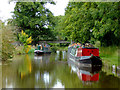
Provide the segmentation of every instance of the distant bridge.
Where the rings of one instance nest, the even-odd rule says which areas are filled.
[[[44,43],[69,43],[71,42],[60,40],[58,41],[39,41],[39,44]]]

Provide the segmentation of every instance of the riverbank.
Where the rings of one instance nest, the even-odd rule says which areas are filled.
[[[100,55],[101,58],[103,63],[106,63],[110,65],[114,65],[118,66],[118,47],[116,46],[110,46],[108,47],[99,47]],[[52,51],[67,51],[68,50],[68,46],[59,46],[55,45],[57,46],[53,46],[50,48],[54,50]],[[16,49],[15,54],[19,54],[17,55],[21,54],[25,54],[23,50],[23,46],[20,46],[16,47]],[[29,52],[27,53],[34,53],[35,47],[36,46],[32,46]]]
[[[68,46],[64,47],[56,47],[58,51],[68,51]]]
[[[103,62],[109,64],[110,65],[114,65],[118,66],[118,47],[116,46],[111,46],[107,47],[101,47],[99,48],[100,54],[100,56]]]
[[[18,54],[17,55],[25,54],[25,51],[23,50],[24,46],[16,46],[15,48],[14,55]],[[30,53],[34,53],[35,47],[36,46],[31,46],[31,48],[28,52],[28,55]]]

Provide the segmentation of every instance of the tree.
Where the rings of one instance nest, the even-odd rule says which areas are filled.
[[[26,33],[30,36],[32,36],[33,40],[34,43],[38,43],[39,40],[50,40],[54,39],[54,35],[52,33],[52,29],[54,25],[54,18],[52,13],[49,9],[45,8],[45,6],[46,2],[17,2],[13,13],[14,13],[13,18],[14,25],[16,25],[22,28],[20,29],[25,31],[25,33]]]
[[[0,19],[0,61],[2,60],[1,56],[2,58],[2,50],[1,52],[2,48],[2,21]]]
[[[89,11],[88,13],[87,8],[85,10],[85,4],[80,2],[78,3],[74,2],[70,2],[68,5],[68,8],[67,6],[65,16],[64,20],[65,19],[63,31],[67,37],[69,41],[71,39],[77,42],[84,42],[89,40],[90,36],[90,32],[89,30],[91,29],[88,25],[92,24],[90,22],[86,22],[91,20],[91,19],[89,15]]]
[[[96,10],[96,12],[93,10],[92,12],[94,13],[91,14],[94,20],[93,34],[96,39],[101,41],[102,45],[108,46],[111,45],[117,45],[120,43],[118,42],[120,39],[119,35],[120,36],[119,24],[118,23],[120,10],[119,12],[119,3],[117,2],[111,2],[107,3],[99,2],[101,3],[96,3],[97,7],[95,10]],[[97,14],[92,14],[95,13],[96,13]]]
[[[120,34],[118,22],[120,10],[119,12],[119,3],[117,2],[84,2],[86,3],[80,2],[69,2],[68,6],[67,6],[65,14],[64,19],[61,23],[62,23],[62,30],[65,37],[66,35],[69,41],[71,39],[77,42],[86,42],[91,41],[94,37],[94,40],[98,40],[101,41],[101,44],[106,46],[113,45],[113,44],[117,45],[120,43],[118,42],[120,39]],[[116,13],[115,15],[113,14]]]
[[[64,18],[64,16],[63,16],[59,15],[61,16],[57,16],[53,17],[56,19],[54,19],[55,21],[55,25],[53,31],[54,29],[54,35],[56,36],[57,40],[65,40],[65,37],[62,32],[63,26],[62,27],[63,23],[62,25]]]

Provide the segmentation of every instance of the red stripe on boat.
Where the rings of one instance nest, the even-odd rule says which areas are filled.
[[[77,56],[79,57],[82,56],[91,56],[91,54],[94,56],[99,56],[99,49],[97,48],[92,48],[94,49],[88,48],[78,48]]]

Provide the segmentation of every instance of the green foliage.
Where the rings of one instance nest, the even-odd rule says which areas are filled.
[[[13,24],[18,26],[19,28],[20,26],[23,31],[24,29],[26,34],[27,33],[30,37],[31,35],[33,39],[33,43],[38,43],[39,40],[50,40],[54,39],[54,35],[52,29],[54,25],[54,19],[53,15],[49,9],[45,8],[45,6],[46,2],[17,2],[15,7],[14,10],[13,21],[14,23]]]
[[[98,47],[99,48],[101,44],[100,45],[100,41],[96,41],[95,43],[95,47]]]
[[[59,40],[65,40],[66,38],[63,34],[63,30],[62,32],[63,28],[63,24],[62,23],[64,19],[64,16],[63,16],[59,15],[61,16],[56,16],[54,17],[55,25],[54,29],[53,30],[55,35],[58,41]]]
[[[0,61],[2,60],[1,56],[2,58],[2,51],[1,53],[2,47],[2,21],[0,19]]]
[[[68,51],[68,46],[63,46],[65,47],[57,47],[57,50],[60,51]]]
[[[24,47],[25,46],[16,46],[15,50],[15,54],[19,55],[24,54],[25,54]]]
[[[50,51],[56,53],[57,49],[57,48],[58,47],[54,46],[50,48],[52,50]]]
[[[65,36],[67,36],[68,40],[72,40],[71,39],[75,41],[76,42],[84,42],[88,40],[89,40],[90,34],[90,30],[89,32],[90,27],[89,26],[87,26],[91,24],[88,22],[90,19],[89,13],[85,8],[84,3],[76,3],[72,2],[74,3],[69,3],[67,8],[66,8],[65,23],[63,33],[64,31]]]
[[[69,3],[66,9],[65,15],[66,16],[62,17],[62,21],[57,25],[61,25],[58,27],[61,28],[60,33],[69,40],[74,40],[76,42],[84,42],[82,43],[89,41],[93,42],[93,43],[97,40],[101,42],[101,45],[105,46],[114,45],[119,45],[120,35],[120,33],[118,21],[120,12],[119,9],[119,3],[117,2],[69,2]]]
[[[34,50],[36,49],[32,48],[28,51],[29,55],[30,53],[34,53]]]
[[[107,46],[115,44],[115,45],[119,45],[118,39],[119,41],[120,37],[119,36],[120,34],[118,22],[119,14],[120,12],[119,11],[118,4],[119,6],[118,2],[113,2],[115,3],[111,2],[108,2],[110,3],[96,3],[97,5],[97,11],[98,15],[96,20],[95,21],[94,27],[93,30],[93,34],[96,39],[100,40],[102,45]],[[116,13],[115,15],[113,14]]]
[[[108,64],[113,65],[113,64],[118,66],[118,55],[119,57],[118,52],[118,47],[116,46],[111,46],[107,47],[102,47],[98,48],[100,49],[100,57],[101,57],[103,62]]]
[[[59,46],[59,43],[47,43],[51,46]]]
[[[12,44],[15,40],[14,31],[13,33],[14,27],[10,25],[5,26],[3,22],[1,25],[0,34],[3,34],[1,35],[1,39],[0,44],[2,45],[2,49],[0,49],[0,52],[2,55],[1,54],[2,60],[6,60],[13,57],[13,54],[15,49],[13,45]]]
[[[23,43],[24,47],[24,49],[25,53],[29,53],[28,52],[31,48],[32,47],[28,44],[31,44],[32,40],[32,39],[31,35],[29,38],[28,36],[24,31],[23,33],[23,29],[22,31],[19,35],[19,41]]]

